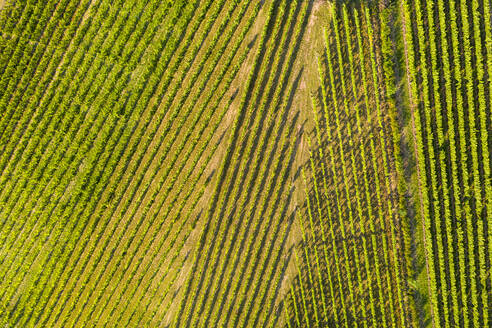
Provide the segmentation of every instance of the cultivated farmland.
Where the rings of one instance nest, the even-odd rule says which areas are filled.
[[[0,325],[7,327],[481,327],[491,326],[491,160],[492,8],[489,0],[262,0],[129,1],[125,0],[0,0]]]

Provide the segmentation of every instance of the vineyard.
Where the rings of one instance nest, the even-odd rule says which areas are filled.
[[[489,327],[491,294],[490,259],[490,174],[490,101],[491,81],[488,74],[491,68],[490,5],[476,1],[416,1],[346,4],[335,4],[324,26],[324,50],[317,54],[319,87],[311,92],[314,130],[306,136],[310,143],[309,160],[303,172],[306,202],[297,215],[302,237],[299,248],[294,252],[298,275],[285,301],[284,310],[287,326],[402,327]]]
[[[492,241],[491,185],[492,9],[490,0],[260,0],[127,1],[123,0],[0,0],[0,327],[488,327],[492,325]]]

